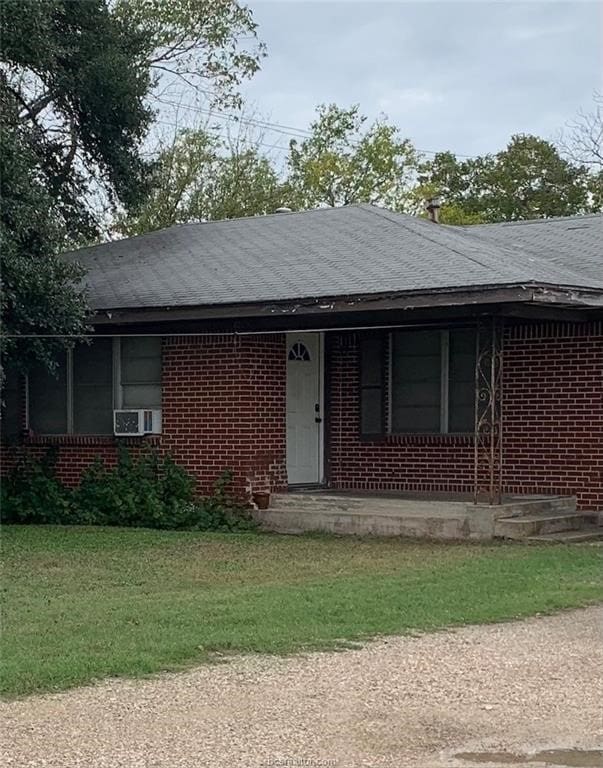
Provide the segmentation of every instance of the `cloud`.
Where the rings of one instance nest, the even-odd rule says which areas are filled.
[[[603,5],[587,2],[376,2],[253,2],[260,35],[267,43],[269,54],[260,71],[244,88],[245,96],[274,121],[307,129],[317,104],[334,102],[342,106],[358,103],[371,122],[382,112],[421,148],[452,151],[469,155],[499,151],[514,133],[533,133],[550,138],[582,106],[589,106],[592,93],[599,86],[603,51],[599,43]],[[287,136],[267,133],[266,143],[287,144]]]
[[[523,26],[511,27],[505,31],[505,36],[507,40],[513,43],[526,43],[557,36],[571,37],[572,28],[567,25],[549,26],[540,25],[538,26]]]
[[[387,89],[383,95],[377,97],[376,103],[380,111],[385,113],[394,112],[398,112],[399,110],[411,108],[415,109],[424,106],[429,106],[441,103],[444,99],[443,94],[431,89],[416,87],[398,88],[395,87]]]

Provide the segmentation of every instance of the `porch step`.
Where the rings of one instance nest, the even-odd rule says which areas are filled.
[[[530,541],[544,543],[555,543],[559,544],[568,543],[576,543],[596,541],[603,541],[603,526],[593,525],[588,525],[583,528],[578,530],[562,531],[534,536],[527,537],[525,541]]]
[[[529,514],[513,517],[503,517],[496,520],[494,527],[494,536],[499,538],[516,539],[524,539],[559,533],[580,532],[593,522],[593,516],[586,513],[569,512],[571,513],[550,513]]]
[[[392,536],[435,539],[492,539],[495,511],[479,508],[465,501],[429,500],[382,494],[351,494],[344,492],[323,491],[314,493],[302,493],[274,494],[269,510],[256,510],[253,515],[263,529],[281,533],[298,533],[313,531],[329,532],[341,535],[357,535]]]
[[[577,507],[577,498],[574,496],[565,496],[531,497],[527,496],[525,497],[518,497],[511,499],[503,499],[503,503],[499,506],[500,514],[496,516],[500,519],[507,519],[519,517],[534,516],[545,515],[543,516],[570,515],[576,513]]]
[[[334,506],[320,510],[301,507],[271,507],[267,510],[258,510],[252,513],[263,529],[278,533],[295,534],[306,532],[323,532],[345,535],[397,536],[415,538],[456,539],[473,537],[468,528],[463,504],[459,510],[447,515],[435,512],[421,514],[421,510],[415,510],[410,513],[401,513],[399,509],[374,509],[370,504],[362,509],[338,509]]]
[[[385,494],[373,495],[368,493],[356,495],[344,493],[326,492],[292,492],[272,495],[270,510],[320,513],[371,514],[408,514],[409,509],[422,509],[428,507],[430,511],[438,513],[447,513],[451,511],[451,506],[460,509],[466,506],[465,502],[452,502],[445,500],[429,500],[409,499]]]
[[[491,506],[458,500],[414,498],[392,494],[354,493],[326,490],[322,491],[294,492],[272,495],[269,510],[254,510],[254,516],[264,530],[289,534],[318,531],[340,534],[387,536],[439,539],[490,539],[494,536],[511,539],[520,539],[563,531],[577,531],[596,519],[576,512],[576,497],[546,497],[542,496],[508,497],[502,505]]]

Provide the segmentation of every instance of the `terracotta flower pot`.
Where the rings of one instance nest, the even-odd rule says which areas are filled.
[[[253,500],[256,505],[258,509],[263,510],[268,509],[270,501],[270,493],[266,492],[257,492],[253,494]]]

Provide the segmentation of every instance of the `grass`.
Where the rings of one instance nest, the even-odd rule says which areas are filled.
[[[435,630],[452,625],[498,621],[588,604],[603,598],[599,547],[453,544],[312,536],[290,537],[249,534],[206,534],[123,529],[3,526],[4,616],[0,693],[7,698],[43,691],[60,690],[109,676],[139,676],[211,660],[217,651],[286,653],[309,648],[332,648],[380,634]]]

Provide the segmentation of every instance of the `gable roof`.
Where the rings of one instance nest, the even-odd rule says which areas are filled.
[[[451,227],[369,205],[361,204],[342,207],[176,226],[139,236],[94,246],[64,255],[67,260],[76,260],[85,267],[91,306],[98,310],[201,306],[420,291],[429,292],[460,288],[517,285],[531,283],[603,290],[603,215],[510,224]]]

